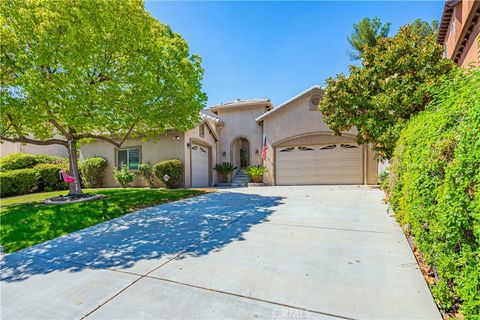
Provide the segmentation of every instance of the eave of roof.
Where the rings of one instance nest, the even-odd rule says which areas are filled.
[[[437,40],[438,44],[442,44],[444,43],[452,15],[454,6],[460,2],[462,0],[446,0],[445,3],[438,31]]]
[[[323,92],[324,91],[321,86],[317,85],[315,85],[311,87],[302,92],[288,100],[282,103],[276,107],[256,118],[256,122],[259,122],[263,120],[267,117],[288,105],[292,102],[314,91],[319,90]]]
[[[200,117],[204,120],[210,120],[218,124],[219,125],[224,125],[224,122],[215,114],[207,110],[202,110],[200,113]]]
[[[250,99],[246,100],[237,100],[230,102],[224,103],[217,105],[208,108],[209,111],[215,111],[228,109],[252,107],[262,105],[266,106],[269,110],[273,107],[272,106],[270,99]]]

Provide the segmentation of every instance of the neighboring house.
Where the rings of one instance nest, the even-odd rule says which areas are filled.
[[[438,43],[443,45],[445,57],[451,59],[460,66],[467,67],[471,64],[480,65],[480,47],[479,43],[480,27],[480,1],[468,0],[447,0],[445,4],[438,32]]]
[[[377,162],[367,145],[357,145],[356,140],[356,130],[352,129],[341,136],[335,136],[322,120],[322,114],[316,109],[324,91],[318,86],[314,86],[273,109],[270,100],[262,99],[239,100],[214,106],[201,113],[202,121],[194,128],[184,133],[170,133],[160,136],[155,141],[127,140],[122,148],[118,149],[106,142],[100,141],[81,145],[81,156],[85,158],[100,156],[107,158],[110,166],[105,179],[106,186],[117,186],[113,178],[113,168],[127,162],[131,170],[136,170],[139,163],[148,163],[154,164],[162,160],[177,158],[185,163],[184,185],[188,187],[211,186],[219,180],[213,167],[216,163],[233,162],[239,169],[251,165],[264,165],[269,169],[264,178],[266,183],[273,185],[329,184],[377,184]],[[267,143],[266,160],[261,159],[265,139]],[[134,185],[146,185],[138,177]]]

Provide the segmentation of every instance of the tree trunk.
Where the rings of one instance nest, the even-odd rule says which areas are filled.
[[[71,140],[70,139],[68,148],[69,154],[69,166],[70,170],[69,174],[75,178],[75,182],[69,184],[69,195],[82,195],[83,193],[81,188],[79,171],[78,162],[77,141],[75,140]]]

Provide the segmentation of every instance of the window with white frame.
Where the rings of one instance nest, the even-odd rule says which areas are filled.
[[[117,168],[120,170],[123,164],[127,166],[129,170],[138,170],[139,165],[141,162],[141,151],[139,147],[133,147],[131,148],[118,149],[117,152]]]

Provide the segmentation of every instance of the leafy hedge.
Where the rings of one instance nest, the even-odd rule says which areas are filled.
[[[175,188],[180,186],[183,180],[184,165],[182,161],[178,159],[168,160],[162,161],[158,163],[153,166],[153,170],[156,177],[161,181],[169,188]],[[164,178],[165,174],[169,176],[169,179],[165,181]]]
[[[60,170],[68,171],[68,164],[55,164],[45,163],[36,165],[33,169],[35,171],[37,180],[38,191],[48,191],[63,190],[68,188],[68,184],[61,179],[59,174]]]
[[[6,196],[19,195],[36,191],[45,191],[62,190],[67,188],[67,184],[60,179],[59,172],[62,169],[68,171],[68,160],[62,157],[39,154],[16,153],[0,158],[0,168],[1,196]]]
[[[412,119],[402,134],[396,147],[390,170],[388,188],[391,204],[397,218],[410,232],[428,264],[434,268],[438,280],[431,290],[440,307],[448,312],[460,311],[466,318],[474,318],[480,314],[480,111],[480,68],[470,72],[458,71],[440,86],[432,89],[433,99],[428,109]]]
[[[80,166],[80,172],[82,181],[85,186],[89,188],[97,188],[103,186],[105,171],[108,165],[107,160],[101,157],[92,157],[94,158],[89,158],[84,161]]]
[[[59,164],[68,162],[67,159],[61,157],[41,154],[15,153],[0,158],[0,172],[10,171],[15,170],[28,168],[32,168],[38,164],[44,163]]]
[[[37,182],[38,182],[36,170],[32,169],[21,169],[12,171],[4,172],[0,172],[0,195],[3,197],[8,196],[25,194],[34,191],[37,187]]]

